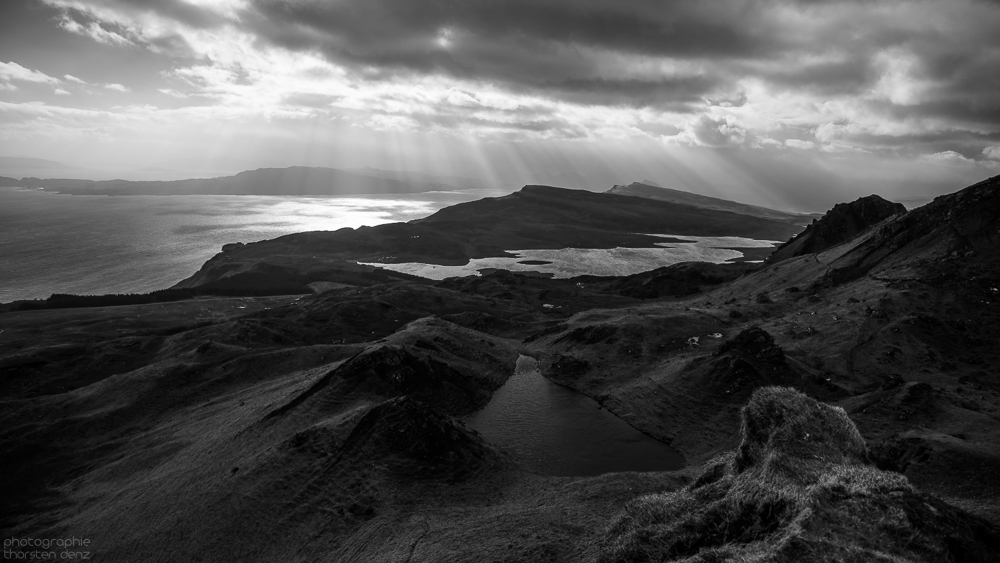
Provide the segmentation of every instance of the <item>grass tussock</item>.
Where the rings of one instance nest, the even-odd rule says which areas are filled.
[[[699,479],[680,491],[645,496],[631,501],[612,522],[602,545],[602,563],[665,561],[712,563],[726,561],[779,562],[826,561],[877,561],[896,562],[993,561],[1000,550],[1000,537],[985,523],[938,500],[916,491],[903,475],[881,471],[871,465],[864,441],[843,409],[822,404],[792,389],[772,387],[757,390],[742,411],[742,440],[738,448],[707,463]]]

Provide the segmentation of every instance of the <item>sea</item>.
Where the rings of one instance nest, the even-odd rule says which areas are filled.
[[[167,288],[192,275],[225,244],[239,242],[247,243],[305,231],[327,231],[423,218],[448,205],[508,194],[511,190],[460,190],[401,195],[375,195],[335,197],[238,196],[191,195],[165,196],[81,196],[0,186],[0,303],[29,299],[44,299],[55,293],[84,295],[146,292]],[[687,241],[662,243],[656,248],[512,250],[512,258],[477,259],[464,266],[448,267],[420,264],[376,265],[435,279],[457,275],[475,275],[480,269],[497,268],[538,271],[554,276],[630,274],[684,261],[722,262],[743,256],[738,249],[768,247],[774,243],[735,238],[680,237]]]
[[[511,190],[468,190],[401,195],[375,195],[340,197],[229,196],[197,195],[169,196],[80,196],[0,186],[0,303],[26,299],[44,299],[55,293],[86,294],[135,293],[166,288],[193,274],[226,243],[259,241],[297,232],[333,230],[423,218],[446,206],[487,197],[504,195]]]

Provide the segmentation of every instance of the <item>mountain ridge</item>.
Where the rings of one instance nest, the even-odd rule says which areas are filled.
[[[729,211],[759,217],[783,220],[791,222],[797,225],[805,225],[818,214],[787,212],[754,205],[746,204],[675,189],[639,182],[634,182],[628,185],[615,185],[604,193],[616,194],[693,205],[723,211]]]

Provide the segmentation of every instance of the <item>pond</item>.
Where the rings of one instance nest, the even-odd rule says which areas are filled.
[[[485,439],[509,452],[525,466],[538,473],[562,476],[585,476],[624,471],[664,471],[680,469],[684,463],[682,455],[662,442],[640,432],[603,408],[594,400],[574,390],[555,384],[542,376],[535,360],[526,356],[520,356],[514,375],[496,392],[488,405],[465,419],[466,426],[477,430]]]

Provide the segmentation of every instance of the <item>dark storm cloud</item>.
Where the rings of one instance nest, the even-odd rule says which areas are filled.
[[[108,10],[121,14],[137,14],[150,13],[185,24],[192,27],[201,29],[217,27],[226,23],[226,18],[215,12],[182,0],[88,0],[77,4],[71,4],[70,12],[81,12],[77,8],[90,7],[97,10]],[[52,3],[59,3],[54,0]]]
[[[706,6],[703,2],[683,0],[666,3],[656,0],[618,0],[614,2],[589,0],[499,0],[477,1],[435,0],[349,0],[334,2],[286,0],[252,0],[261,18],[257,23],[266,36],[293,46],[311,45],[330,49],[332,53],[372,63],[406,61],[415,53],[403,53],[400,48],[416,47],[418,52],[426,50],[442,28],[453,27],[474,35],[478,41],[501,41],[515,46],[518,40],[540,38],[550,41],[586,45],[598,45],[611,49],[656,55],[689,56],[717,55],[745,57],[759,51],[776,38],[753,24],[755,10],[751,1]],[[741,17],[744,25],[733,25]]]
[[[721,82],[717,79],[700,76],[694,76],[671,80],[649,81],[635,80],[585,79],[571,79],[549,82],[541,81],[531,84],[532,87],[545,90],[568,101],[583,104],[612,106],[617,105],[651,107],[681,113],[690,112],[703,105],[704,95]]]
[[[787,90],[803,90],[813,93],[827,95],[856,94],[869,87],[877,77],[877,73],[868,60],[861,58],[853,58],[849,60],[800,65],[779,66],[761,73],[761,76],[774,85]]]
[[[233,26],[252,35],[260,45],[320,54],[360,82],[418,83],[433,74],[489,85],[493,90],[579,104],[623,108],[643,108],[690,115],[676,122],[696,144],[719,147],[774,140],[752,126],[778,131],[790,122],[837,124],[818,142],[851,140],[859,146],[892,149],[929,130],[952,143],[952,150],[970,152],[1000,126],[1000,0],[903,0],[885,3],[866,0],[489,0],[250,0],[232,16],[180,0],[43,0],[87,21],[102,9],[127,14],[152,14],[198,29]],[[184,40],[159,37],[146,42],[165,51],[183,52]],[[741,121],[727,119],[738,109],[772,112]],[[767,104],[774,99],[788,100],[798,116]]]
[[[703,3],[685,1],[669,3],[633,0],[610,2],[552,0],[544,1],[504,0],[465,2],[445,0],[351,0],[333,3],[272,0],[255,0],[256,18],[246,18],[259,36],[286,48],[318,50],[340,64],[382,68],[394,72],[442,72],[452,76],[500,82],[512,90],[541,92],[576,102],[649,106],[666,105],[683,110],[686,103],[697,101],[730,79],[722,74],[700,71],[682,71],[671,76],[652,77],[626,67],[630,62],[602,60],[601,54],[655,57],[744,59],[775,49],[776,35],[767,33],[764,25],[746,25],[757,18],[751,4],[733,8],[705,7]],[[735,18],[744,18],[741,25],[735,25]]]
[[[243,19],[261,39],[292,49],[317,50],[338,64],[397,76],[432,72],[495,83],[513,92],[535,93],[575,103],[657,108],[677,112],[697,112],[709,99],[739,99],[738,80],[754,77],[779,90],[821,96],[868,96],[886,70],[878,65],[880,53],[902,48],[918,57],[913,72],[935,83],[927,96],[902,108],[886,108],[887,119],[897,112],[996,125],[1000,37],[977,19],[976,7],[950,14],[944,3],[902,2],[887,10],[872,2],[816,1],[784,2],[717,2],[630,0],[605,1],[585,0],[342,0],[334,3],[315,0],[252,0],[252,13]],[[669,72],[643,69],[643,61],[667,59],[684,64]]]

